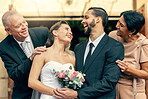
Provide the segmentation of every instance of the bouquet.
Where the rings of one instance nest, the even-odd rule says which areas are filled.
[[[82,83],[86,80],[84,78],[85,74],[82,74],[82,72],[72,70],[72,67],[70,66],[69,70],[65,70],[57,71],[55,69],[53,70],[56,75],[58,78],[58,79],[62,84],[64,88],[70,88],[75,90],[81,88],[81,86],[84,84]]]

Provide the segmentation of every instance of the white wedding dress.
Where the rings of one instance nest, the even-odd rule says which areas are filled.
[[[55,89],[56,88],[61,88],[62,87],[57,78],[53,70],[54,69],[57,71],[65,70],[69,70],[70,65],[74,71],[73,65],[70,63],[62,64],[58,62],[54,61],[50,61],[46,63],[43,67],[41,71],[41,76],[40,74],[41,80],[41,82],[47,86],[51,87]],[[42,93],[40,99],[57,99],[54,97],[49,95],[43,94]]]

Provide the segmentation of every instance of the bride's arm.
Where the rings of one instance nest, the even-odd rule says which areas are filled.
[[[36,55],[33,61],[33,62],[30,73],[28,81],[28,86],[37,91],[41,93],[48,94],[49,95],[53,95],[54,93],[53,92],[53,88],[47,86],[42,83],[38,80],[41,70],[45,63],[44,58],[45,53],[40,54],[42,55]]]

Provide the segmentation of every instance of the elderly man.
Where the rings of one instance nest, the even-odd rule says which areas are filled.
[[[46,48],[42,46],[46,45],[45,44],[49,34],[49,32],[48,28],[29,28],[28,30],[28,24],[25,20],[22,15],[21,15],[15,11],[7,11],[2,17],[2,21],[5,28],[5,31],[9,34],[0,44],[0,55],[4,63],[5,67],[7,70],[9,76],[14,82],[14,86],[12,95],[12,99],[31,99],[32,93],[32,89],[28,87],[28,78],[30,70],[34,56],[43,52],[46,51]]]

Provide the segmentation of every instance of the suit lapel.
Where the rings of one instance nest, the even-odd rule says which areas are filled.
[[[104,47],[106,43],[108,38],[107,34],[105,34],[103,38],[102,38],[100,42],[97,46],[92,55],[88,63],[87,61],[87,65],[86,63],[84,67],[84,72],[86,72],[92,65],[91,64],[95,59],[101,51],[103,47]]]
[[[27,58],[27,57],[19,45],[14,39],[15,38],[11,37],[11,43],[14,50],[21,61],[23,62],[23,60]]]
[[[88,40],[87,40],[83,43],[85,44],[81,44],[83,45],[79,48],[80,50],[78,54],[78,59],[76,59],[80,61],[77,61],[77,65],[80,66],[76,69],[79,71],[82,71],[83,73],[84,67],[84,56],[86,47]]]
[[[38,44],[40,44],[40,42],[34,32],[34,30],[33,32],[30,28],[29,31],[29,33],[32,41],[33,43],[34,48],[38,47]]]

